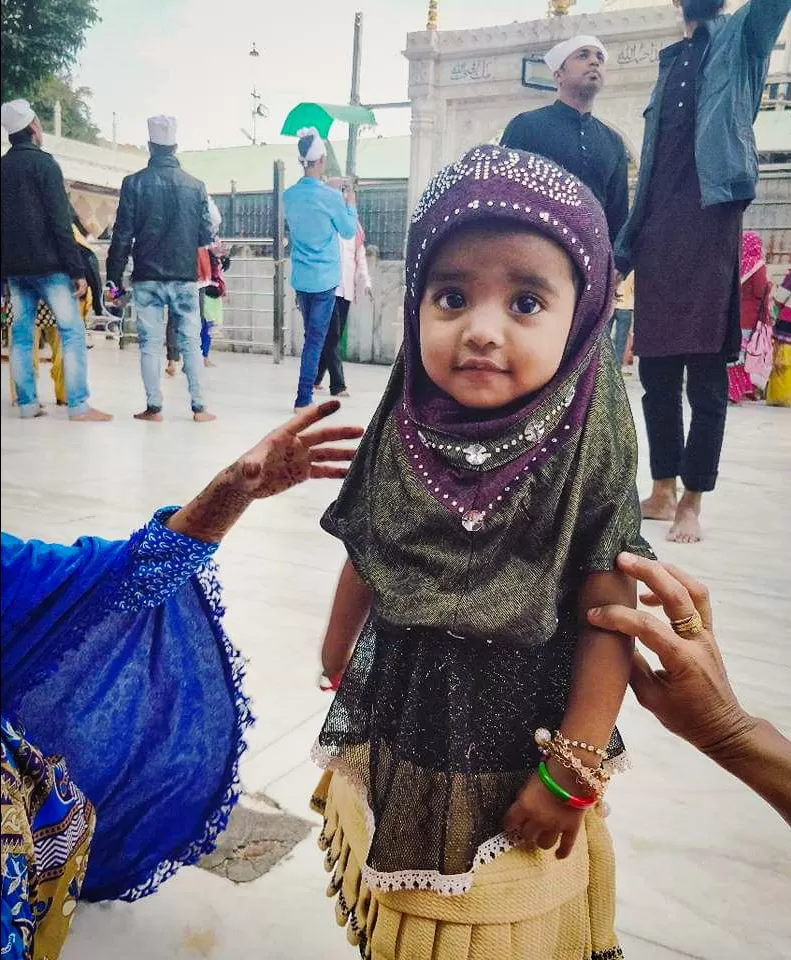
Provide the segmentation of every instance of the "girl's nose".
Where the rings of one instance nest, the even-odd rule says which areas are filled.
[[[481,349],[500,346],[504,342],[503,329],[503,322],[500,314],[502,310],[495,308],[481,307],[468,311],[463,335],[463,339],[466,344]]]

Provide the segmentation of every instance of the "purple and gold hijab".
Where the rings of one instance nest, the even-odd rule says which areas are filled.
[[[375,592],[375,612],[393,626],[439,629],[453,634],[526,643],[547,641],[570,614],[575,588],[587,571],[612,569],[621,549],[651,555],[639,533],[640,517],[635,485],[636,441],[631,413],[607,334],[614,291],[613,260],[604,213],[588,189],[570,173],[538,155],[486,145],[475,148],[433,178],[414,212],[407,245],[404,344],[386,392],[338,498],[322,520],[326,530],[343,539],[357,571]],[[474,410],[460,406],[429,379],[420,360],[419,309],[430,265],[444,241],[461,226],[493,224],[538,231],[565,249],[579,276],[579,295],[564,356],[556,375],[541,390],[499,410]]]

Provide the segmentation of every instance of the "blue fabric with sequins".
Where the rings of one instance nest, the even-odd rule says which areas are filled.
[[[217,836],[224,828],[238,792],[238,760],[244,748],[243,729],[253,720],[242,688],[243,662],[223,631],[220,592],[211,558],[217,545],[199,542],[168,529],[164,522],[178,508],[165,508],[126,542],[84,537],[69,547],[2,536],[2,712],[24,724],[28,738],[46,754],[65,756],[72,778],[97,808],[97,824],[83,895],[85,899],[137,898],[152,892],[182,864],[193,863],[213,848]]]

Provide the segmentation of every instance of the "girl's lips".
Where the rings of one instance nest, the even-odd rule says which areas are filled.
[[[467,372],[505,373],[508,372],[493,361],[486,359],[470,359],[458,365],[456,369],[460,371]]]

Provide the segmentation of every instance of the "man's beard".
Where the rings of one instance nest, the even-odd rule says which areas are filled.
[[[725,5],[725,0],[681,0],[680,5],[686,22],[709,21],[721,13]]]

